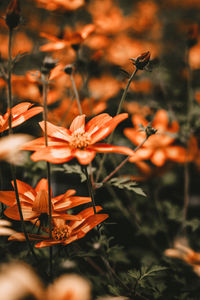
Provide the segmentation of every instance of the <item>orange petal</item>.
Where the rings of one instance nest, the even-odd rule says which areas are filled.
[[[143,125],[141,126],[145,127],[149,124],[148,123],[144,117],[140,115],[136,114],[135,113],[132,117],[132,122],[135,127],[135,129],[139,129],[141,127],[138,125]]]
[[[44,190],[48,192],[48,180],[46,178],[42,178],[37,184],[35,188],[35,191],[38,192],[42,190]]]
[[[138,149],[135,153],[129,160],[131,162],[136,162],[142,160],[148,160],[151,156],[153,152],[154,151],[150,148],[142,148]]]
[[[27,221],[35,218],[38,217],[38,213],[32,210],[32,205],[26,203],[21,202],[23,217],[25,221]],[[4,213],[7,217],[12,219],[15,220],[19,220],[21,219],[19,213],[18,207],[16,203],[14,206],[6,208],[6,211],[5,209]]]
[[[116,116],[107,122],[98,130],[94,132],[91,136],[92,141],[91,143],[93,144],[100,140],[104,139],[106,137],[114,130],[117,125],[125,119],[128,118],[128,114],[127,113],[123,113]]]
[[[55,203],[54,206],[54,210],[57,211],[61,211],[69,209],[83,204],[91,202],[91,198],[89,197],[81,197],[75,196],[77,197],[63,197],[60,201]]]
[[[59,219],[60,218],[64,220],[76,221],[80,221],[82,220],[81,216],[76,215],[72,215],[64,213],[59,213],[53,212],[52,215],[52,217]]]
[[[48,43],[44,45],[39,48],[40,51],[54,51],[64,49],[67,45],[68,43],[65,41],[60,41],[56,42]]]
[[[94,215],[94,212],[93,207],[90,207],[82,211],[77,215],[79,216],[83,219],[80,221],[72,221],[69,223],[69,227],[70,226],[72,230],[76,228],[82,223],[83,223],[85,219],[89,218],[90,216]],[[95,206],[96,210],[96,212],[98,212],[102,210],[102,207],[100,206]]]
[[[106,113],[104,113],[99,115],[98,115],[90,120],[87,124],[86,127],[86,132],[91,135],[92,134],[102,127],[105,124],[110,120],[113,118]]]
[[[1,202],[8,206],[13,206],[16,202],[16,196],[14,191],[0,191],[0,202]]]
[[[54,146],[50,147],[47,147],[39,151],[37,151],[33,154],[31,155],[31,159],[34,161],[38,161],[42,160],[47,161],[53,163],[62,163],[66,162],[70,160],[74,157],[70,148],[62,146]]]
[[[47,132],[48,136],[59,139],[69,142],[71,139],[71,134],[69,130],[65,128],[54,125],[52,123],[48,122],[47,123]],[[39,123],[43,131],[45,130],[44,125],[44,121],[43,121]]]
[[[56,241],[51,239],[47,239],[49,240],[42,241],[36,244],[35,246],[36,248],[40,248],[47,247],[59,244],[62,244],[63,242],[62,240]]]
[[[152,123],[152,127],[153,127],[161,131],[167,131],[168,125],[168,115],[166,111],[162,109],[160,111],[159,109],[155,115],[154,119]]]
[[[87,149],[83,150],[79,149],[75,149],[75,150],[73,154],[78,160],[80,164],[86,165],[90,163],[94,158],[96,153],[93,149]]]
[[[68,129],[72,132],[75,132],[76,130],[81,132],[85,132],[85,115],[80,115],[76,117],[72,122],[70,126],[70,129]]]
[[[160,166],[164,165],[165,162],[167,157],[166,158],[166,154],[164,150],[159,149],[155,151],[151,158],[152,163],[159,167],[162,167]]]
[[[53,198],[52,199],[53,204],[57,203],[59,201],[64,197],[65,197],[65,199],[70,197],[74,195],[76,192],[76,190],[70,189],[71,190],[67,190],[65,194],[62,194],[57,196]]]
[[[43,137],[41,137],[24,144],[21,148],[21,150],[37,151],[38,150],[42,149],[46,147],[45,144],[45,138]],[[57,146],[55,145],[60,146],[58,145],[62,146],[66,145],[66,142],[59,142],[58,139],[54,138],[48,137],[48,146]]]
[[[18,116],[14,119],[13,119],[12,123],[12,127],[15,127],[21,124],[34,116],[39,113],[42,112],[43,108],[41,107],[34,107]]]
[[[134,144],[136,145],[140,145],[144,140],[146,136],[146,133],[142,131],[138,131],[132,128],[126,128],[125,130],[124,128],[124,133],[127,138]],[[146,143],[145,144],[146,146]]]
[[[13,118],[15,118],[25,112],[32,106],[33,106],[33,104],[29,102],[23,102],[19,104],[18,104],[11,109],[11,111]]]
[[[183,163],[186,161],[187,154],[186,153],[186,149],[182,148],[184,147],[176,146],[169,146],[171,147],[167,147],[165,150],[168,160],[169,159],[176,162]]]
[[[97,143],[93,145],[92,144],[91,149],[92,149],[96,151],[97,152],[99,152],[112,153],[110,152],[123,154],[130,156],[136,155],[135,154],[135,152],[131,149],[127,147],[111,145],[102,143]]]
[[[24,194],[24,195],[32,200],[34,200],[36,196],[36,192],[35,191],[31,186],[26,183],[23,182],[19,180],[17,180],[17,184],[18,190],[19,193]],[[14,183],[12,180],[12,184],[14,188]]]

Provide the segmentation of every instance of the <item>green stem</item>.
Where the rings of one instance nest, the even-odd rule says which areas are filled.
[[[122,95],[117,111],[116,115],[118,115],[121,111],[122,107],[127,95],[129,87],[131,82],[135,76],[138,70],[137,68],[136,68],[130,77],[127,84],[125,89]],[[98,182],[100,176],[102,171],[105,160],[107,156],[106,152],[105,154],[104,154],[99,166],[99,170],[96,177],[96,182]],[[108,140],[108,144],[112,142],[114,131],[113,131],[109,137]]]
[[[73,89],[76,99],[78,107],[78,109],[81,116],[83,114],[80,102],[80,98],[79,95],[75,82],[73,75],[72,73],[70,76],[70,77],[72,84]]]
[[[7,100],[8,104],[9,116],[9,134],[11,134],[13,133],[12,126],[12,116],[11,112],[12,106],[12,86],[11,82],[12,76],[12,57],[11,53],[12,47],[12,30],[9,30],[9,43],[8,47],[9,47],[8,67],[8,76],[7,80],[8,86],[8,95]],[[21,206],[18,189],[17,184],[16,175],[16,171],[15,167],[11,162],[10,166],[11,168],[11,172],[14,184],[14,188],[17,204],[21,222],[22,230],[26,239],[26,241],[30,251],[32,254],[36,262],[38,263],[38,260],[36,255],[30,242],[26,229],[25,225],[22,211]]]

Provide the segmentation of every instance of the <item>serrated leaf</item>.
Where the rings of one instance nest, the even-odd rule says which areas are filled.
[[[86,177],[80,165],[77,164],[73,165],[67,164],[63,164],[63,165],[58,167],[54,167],[53,171],[59,171],[69,174],[76,174],[80,176],[81,182],[82,182],[86,181]],[[97,169],[92,167],[92,172],[93,172]],[[90,168],[88,168],[88,173],[90,176]]]
[[[200,220],[195,218],[195,219],[190,220],[186,220],[184,223],[184,227],[191,227],[192,231],[196,231],[200,226]]]
[[[108,181],[108,183],[114,186],[119,188],[120,189],[127,189],[131,191],[134,191],[135,193],[143,196],[146,197],[146,195],[140,187],[138,187],[136,182],[132,181],[131,181],[129,176],[125,176],[127,177],[120,177],[112,178],[112,179]]]

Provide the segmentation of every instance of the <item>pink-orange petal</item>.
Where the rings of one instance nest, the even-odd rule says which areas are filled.
[[[13,118],[15,118],[28,110],[33,104],[29,102],[24,102],[20,103],[14,106],[11,110],[11,111]]]
[[[22,150],[36,151],[42,149],[46,147],[45,144],[45,138],[43,137],[41,137],[26,143],[21,147],[21,151]],[[48,146],[62,146],[66,145],[66,142],[60,142],[58,139],[54,138],[48,137]]]
[[[35,191],[38,192],[41,190],[44,190],[48,192],[48,180],[46,178],[42,178],[37,184],[35,188]]]
[[[31,159],[34,161],[38,161],[42,160],[47,161],[53,163],[62,163],[66,162],[70,160],[74,157],[70,148],[65,146],[53,146],[51,147],[47,147],[41,150],[37,151],[31,155]]]
[[[87,133],[91,135],[92,134],[102,127],[106,123],[110,120],[112,119],[112,117],[106,113],[105,113],[98,115],[90,120],[87,124],[85,130]]]
[[[114,130],[117,125],[125,119],[128,118],[128,114],[127,113],[123,113],[114,117],[107,122],[91,135],[91,139],[92,139],[91,143],[93,144],[105,138],[106,137]]]
[[[69,129],[72,133],[73,132],[77,131],[84,132],[85,130],[85,115],[80,115],[76,117],[72,122]]]
[[[161,131],[167,131],[168,125],[168,115],[166,111],[162,109],[160,110],[158,110],[155,115],[154,119],[152,123],[152,127],[153,127]]]
[[[186,161],[187,155],[186,149],[182,148],[184,147],[178,146],[170,146],[166,148],[165,151],[168,159],[176,162],[183,163]]]
[[[25,195],[27,197],[33,200],[34,200],[35,196],[36,198],[36,193],[34,189],[31,186],[24,182],[19,180],[17,180],[17,182],[18,192]],[[14,189],[14,183],[12,180],[12,185]]]
[[[94,150],[90,149],[80,150],[82,149],[75,149],[73,153],[73,154],[78,160],[80,164],[85,165],[89,164],[94,158],[96,153]]]
[[[24,220],[27,221],[31,220],[37,217],[38,215],[38,213],[32,210],[32,205],[30,204],[21,202],[22,206],[22,211]],[[6,208],[6,211],[5,209],[4,213],[7,217],[12,219],[15,220],[19,220],[21,219],[19,213],[18,207],[16,203],[14,206]]]
[[[132,122],[135,127],[135,129],[139,129],[141,127],[138,125],[143,125],[141,126],[145,127],[149,124],[148,123],[144,117],[140,115],[136,114],[135,113],[132,117]]]
[[[1,202],[8,206],[13,206],[16,202],[16,196],[14,191],[0,191],[0,202]]]
[[[25,112],[13,119],[12,123],[12,127],[15,127],[20,125],[21,124],[34,116],[39,113],[42,112],[43,108],[41,107],[35,107]]]
[[[101,143],[97,143],[89,147],[97,152],[110,153],[117,153],[124,154],[130,156],[136,155],[135,154],[135,152],[131,149],[127,147],[122,146],[118,146],[112,145]]]
[[[159,167],[163,166],[167,158],[166,155],[165,151],[161,149],[157,149],[159,150],[156,150],[153,154],[151,158],[152,163]]]
[[[153,153],[153,149],[149,148],[140,148],[140,149],[136,151],[134,155],[128,160],[131,162],[135,162],[143,160],[148,160],[151,156]]]
[[[47,132],[48,136],[55,138],[60,139],[64,141],[69,142],[71,139],[71,134],[69,130],[63,127],[60,127],[53,124],[49,122],[47,122]],[[39,123],[43,131],[45,130],[44,125],[44,121],[43,121]]]
[[[69,224],[69,225],[73,231],[76,227],[77,229],[84,221],[86,219],[95,214],[94,213],[93,207],[90,207],[82,211],[77,215],[83,219],[80,221],[71,221]],[[102,207],[100,206],[95,206],[96,210],[96,212],[98,212],[102,210]]]

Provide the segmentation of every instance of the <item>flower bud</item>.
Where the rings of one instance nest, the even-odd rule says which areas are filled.
[[[149,62],[150,58],[151,55],[149,51],[148,51],[144,53],[142,53],[139,57],[138,56],[136,60],[131,58],[131,61],[132,59],[134,65],[135,65],[137,69],[142,70],[146,67]]]
[[[45,75],[48,75],[53,68],[55,68],[56,64],[56,62],[52,57],[48,56],[44,58],[43,64],[41,69],[41,73]]]
[[[65,66],[64,71],[66,74],[71,75],[73,71],[73,69],[74,69],[72,64],[69,64]]]
[[[20,24],[20,9],[19,0],[11,0],[7,8],[6,13],[6,17],[5,19],[6,23],[10,30],[14,29],[16,27]]]

